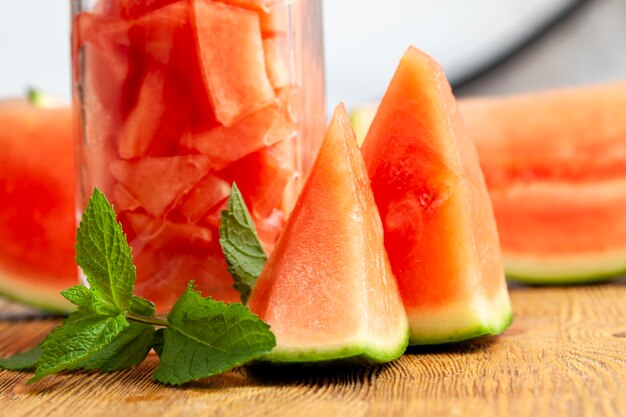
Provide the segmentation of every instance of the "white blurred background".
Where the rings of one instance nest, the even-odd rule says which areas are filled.
[[[402,53],[408,44],[412,43],[440,60],[453,84],[463,84],[457,91],[462,94],[502,93],[621,78],[626,78],[626,0],[388,0],[328,0],[324,2],[327,76],[327,95],[329,106],[341,100],[350,105],[377,99],[381,95]],[[21,95],[30,85],[62,97],[69,97],[69,0],[32,0],[9,2],[5,0],[0,13],[0,96]],[[519,53],[479,77],[475,77],[536,33],[540,30],[543,34]]]

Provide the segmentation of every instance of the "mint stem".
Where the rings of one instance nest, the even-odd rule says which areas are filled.
[[[151,325],[164,327],[168,327],[169,323],[166,320],[153,317],[148,317],[140,315],[130,312],[126,312],[125,317],[130,320],[141,323]]]

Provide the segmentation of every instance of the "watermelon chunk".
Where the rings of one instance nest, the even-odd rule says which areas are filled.
[[[215,170],[219,170],[253,152],[295,135],[296,131],[294,125],[288,122],[277,104],[272,104],[245,117],[232,126],[214,128],[202,133],[189,133],[182,138],[181,143],[185,147],[196,150],[209,157]]]
[[[140,91],[138,101],[125,123],[118,140],[118,151],[121,158],[128,159],[136,158],[145,155],[151,142],[159,132],[160,123],[166,111],[166,104],[164,98],[165,83],[166,81],[164,74],[159,71],[148,72],[145,78]]]
[[[137,271],[137,278],[135,289],[137,294],[155,302],[158,313],[167,312],[187,286],[190,279],[194,280],[198,289],[205,296],[210,296],[216,299],[227,302],[240,302],[239,294],[233,287],[233,280],[227,270],[226,262],[223,257],[207,252],[194,252],[186,248],[182,251],[170,248],[158,249],[149,247],[133,256]]]
[[[289,9],[287,5],[285,5],[274,7],[268,12],[263,11],[259,13],[260,19],[260,25],[263,38],[282,35],[283,36],[287,35],[290,31],[290,24]]]
[[[113,203],[117,211],[133,211],[141,207],[141,203],[122,185],[117,182],[113,187]]]
[[[287,37],[285,35],[266,38],[263,40],[263,44],[265,53],[265,59],[267,67],[268,76],[272,85],[276,89],[284,88],[289,85],[290,79],[289,52]]]
[[[345,359],[359,359],[370,362],[385,362],[393,360],[403,353],[408,341],[408,324],[398,289],[384,248],[383,231],[363,162],[344,107],[340,105],[336,110],[316,162],[304,187],[292,214],[252,292],[249,302],[250,309],[271,326],[277,340],[277,347],[264,359],[282,362],[312,362]]]
[[[450,87],[440,66],[428,56],[411,47],[404,55],[382,101],[363,145],[362,150],[385,229],[385,243],[411,325],[411,344],[430,344],[456,341],[483,335],[500,333],[508,327],[512,317],[494,216],[474,145],[466,134]]]
[[[217,0],[228,4],[249,9],[257,11],[263,11],[268,12],[272,6],[279,3],[284,0]]]
[[[266,71],[263,46],[258,13],[215,2],[193,1],[192,24],[194,28],[204,83],[217,118],[224,126],[231,126],[239,119],[274,102],[276,98]]]
[[[231,164],[219,174],[229,183],[236,182],[240,189],[253,216],[257,218],[263,218],[269,216],[276,207],[288,211],[292,205],[285,204],[291,190],[289,186],[293,179],[295,174],[293,157],[294,159],[293,145],[291,140],[286,140],[253,153]]]
[[[141,239],[141,244],[149,243],[152,246],[159,249],[169,245],[179,248],[183,246],[207,246],[211,244],[214,238],[210,229],[201,227],[187,223],[177,223],[166,220],[158,219],[148,215],[140,213],[127,213],[126,218],[133,228],[137,239]]]
[[[187,155],[161,158],[145,157],[136,161],[116,161],[111,163],[110,170],[112,176],[124,186],[136,199],[146,211],[156,217],[163,217],[167,210],[174,205],[183,194],[208,173],[210,166],[208,158],[201,155]]]
[[[230,194],[230,190],[231,186],[225,181],[213,174],[208,174],[195,185],[185,196],[177,208],[185,220],[191,223],[196,223],[212,208],[227,198]]]

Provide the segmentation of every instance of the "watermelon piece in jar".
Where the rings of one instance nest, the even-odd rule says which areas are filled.
[[[272,85],[276,89],[280,89],[285,87],[290,84],[291,75],[290,73],[288,40],[286,35],[279,35],[263,39],[263,43],[268,76]]]
[[[96,5],[94,9],[106,15],[120,17],[127,19],[134,19],[152,11],[166,6],[172,3],[180,2],[184,4],[185,0],[101,0],[98,5]]]
[[[115,161],[110,164],[110,172],[113,177],[128,189],[146,211],[156,217],[162,217],[179,199],[185,193],[196,183],[207,174],[210,168],[210,163],[207,157],[202,155],[183,155],[185,156],[162,157],[146,157],[133,161]]]
[[[208,228],[199,227],[193,224],[185,223],[178,223],[167,220],[159,219],[143,213],[127,213],[126,216],[136,235],[136,239],[141,239],[143,243],[148,243],[152,246],[158,248],[162,248],[170,245],[176,247],[205,247],[210,246],[214,239],[212,231]]]
[[[269,216],[276,209],[285,211],[291,208],[288,202],[293,197],[288,194],[292,187],[288,187],[295,175],[295,165],[293,147],[293,140],[284,140],[270,147],[266,147],[245,157],[231,164],[220,173],[228,182],[236,182],[249,207],[253,217],[262,218]]]
[[[213,174],[209,173],[196,184],[193,187],[182,199],[176,210],[187,222],[196,223],[212,208],[227,198],[230,194],[230,184]]]
[[[289,10],[287,5],[284,5],[273,8],[268,12],[263,11],[259,12],[261,29],[263,38],[265,38],[280,35],[287,35],[290,31],[290,27]]]
[[[244,157],[266,146],[270,146],[279,141],[294,136],[297,132],[294,126],[287,121],[278,104],[274,103],[243,118],[230,127],[219,127],[200,133],[189,133],[181,139],[181,144],[188,149],[194,149],[209,157],[214,169],[219,170],[231,163]]]
[[[195,34],[201,72],[206,91],[216,116],[220,123],[227,127],[231,126],[238,120],[270,104],[276,100],[275,94],[266,71],[263,45],[258,13],[216,2],[193,1],[192,10],[192,24]]]
[[[239,294],[233,287],[232,277],[227,270],[227,263],[220,253],[183,251],[170,248],[159,249],[150,247],[146,248],[134,256],[137,273],[135,288],[137,294],[150,300],[156,304],[157,312],[165,312],[169,310],[176,300],[186,289],[190,280],[194,280],[197,290],[201,291],[203,295],[226,302],[240,302]]]

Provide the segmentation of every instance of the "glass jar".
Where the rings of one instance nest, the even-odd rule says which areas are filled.
[[[219,222],[233,181],[243,193],[266,251],[271,252],[322,139],[325,122],[321,0],[72,0],[72,48],[74,100],[80,139],[78,144],[79,184],[78,208],[81,213],[95,186],[101,189],[113,205],[131,246],[137,271],[136,293],[155,302],[159,311],[167,311],[192,279],[203,295],[226,301],[239,301],[219,245]]]

